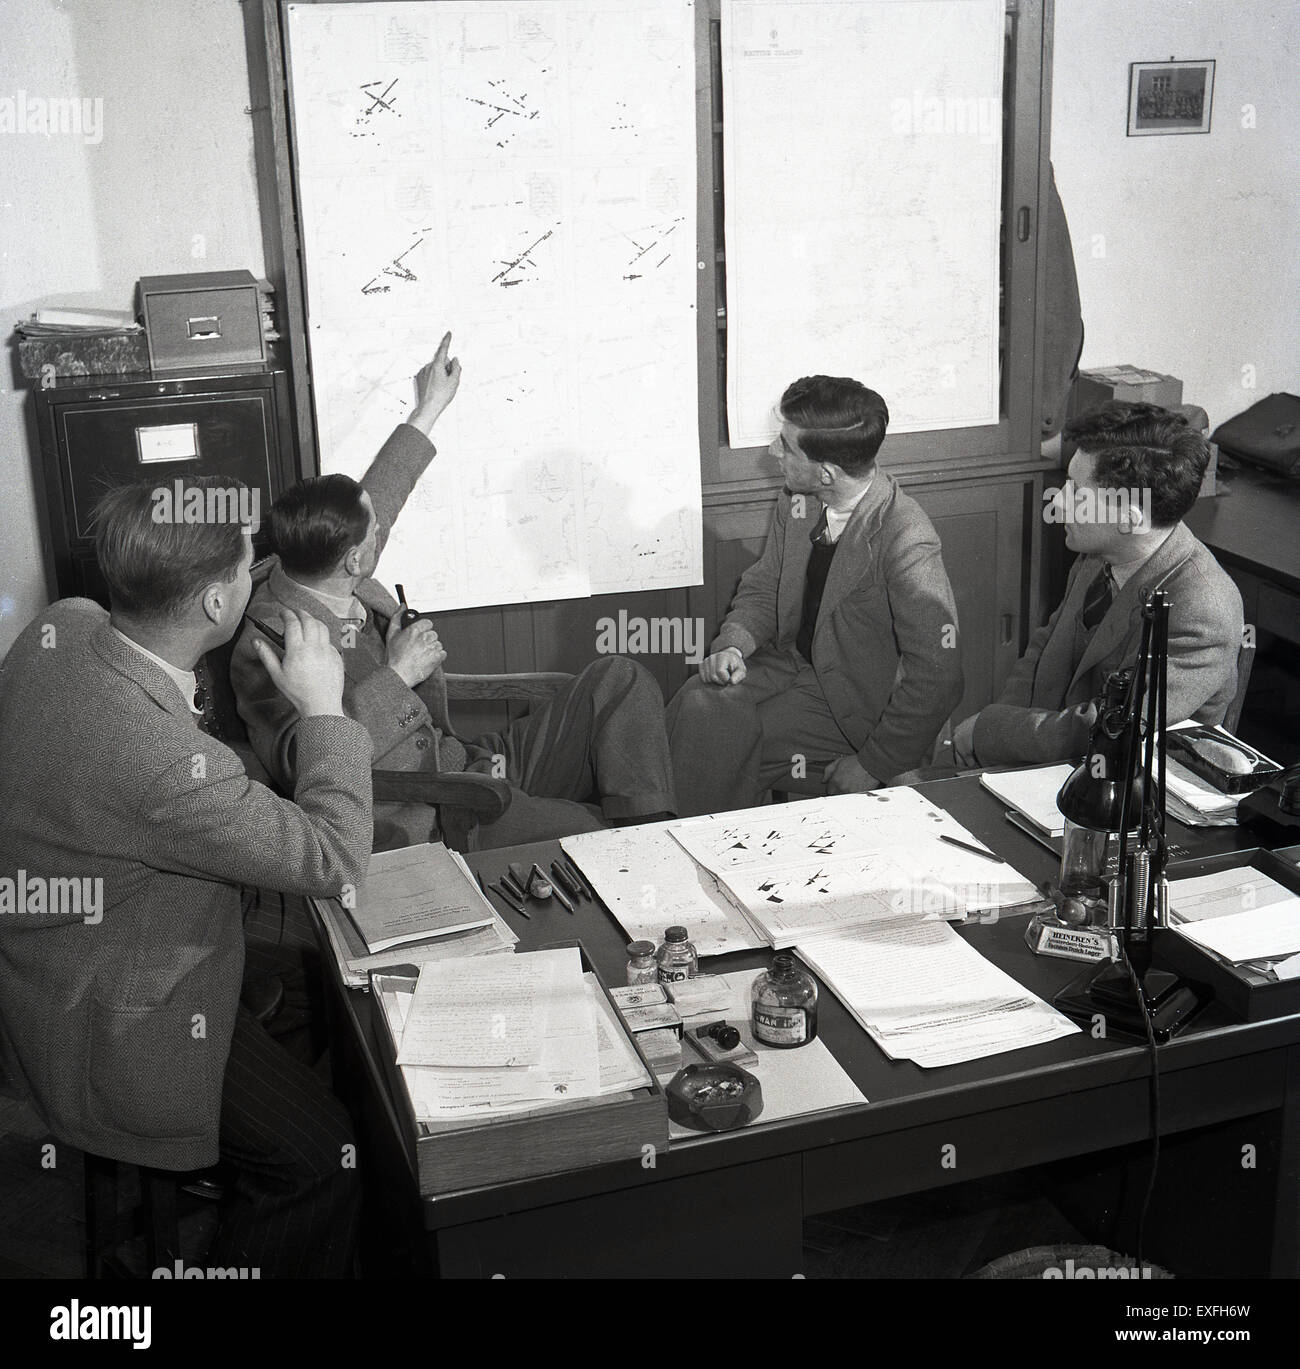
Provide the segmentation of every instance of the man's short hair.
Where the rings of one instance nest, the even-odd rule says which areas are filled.
[[[293,576],[318,576],[331,573],[350,548],[361,544],[367,535],[371,515],[361,500],[362,486],[345,474],[331,474],[301,481],[283,493],[272,506],[269,519],[271,542],[286,572]]]
[[[882,397],[854,379],[818,375],[799,379],[790,385],[783,394],[779,408],[782,417],[800,429],[800,447],[811,461],[834,463],[852,477],[866,476],[873,466],[889,420],[888,409]]]
[[[195,489],[203,491],[206,506],[229,509],[247,487],[235,477],[189,475],[165,483],[137,482],[110,489],[97,503],[92,515],[97,562],[108,585],[112,609],[135,617],[179,617],[208,584],[234,581],[250,545],[250,527],[225,515],[187,523],[175,506],[177,486],[183,493]]]
[[[1204,436],[1189,427],[1183,415],[1153,404],[1113,400],[1072,419],[1063,430],[1063,436],[1095,459],[1094,481],[1099,489],[1150,490],[1152,523],[1166,529],[1180,521],[1196,502],[1209,458],[1209,448]]]

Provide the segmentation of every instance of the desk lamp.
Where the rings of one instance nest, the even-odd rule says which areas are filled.
[[[1141,778],[1133,776],[1127,753],[1131,720],[1134,670],[1112,672],[1096,702],[1097,715],[1086,756],[1058,792],[1057,805],[1064,819],[1061,870],[1051,891],[1054,907],[1035,915],[1026,930],[1026,941],[1035,953],[1092,962],[1118,958],[1117,914],[1109,905],[1107,882],[1116,869],[1116,840],[1124,810],[1139,811],[1142,800]]]
[[[1165,876],[1166,764],[1165,739],[1169,601],[1165,591],[1152,591],[1144,602],[1142,635],[1135,672],[1123,703],[1116,703],[1109,718],[1098,717],[1101,735],[1120,744],[1100,754],[1121,761],[1117,790],[1120,809],[1114,831],[1118,841],[1117,860],[1107,886],[1107,927],[1117,952],[1070,984],[1054,1002],[1069,1017],[1089,1025],[1102,1017],[1108,1034],[1166,1041],[1202,1006],[1196,993],[1169,971],[1152,967],[1153,952],[1159,937],[1167,934],[1168,886]],[[1061,799],[1076,813],[1091,815],[1094,808],[1084,806],[1084,781],[1073,787],[1078,770],[1062,788]]]

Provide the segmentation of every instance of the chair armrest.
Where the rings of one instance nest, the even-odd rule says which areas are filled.
[[[372,774],[374,802],[422,803],[470,810],[481,824],[494,822],[506,812],[512,800],[511,788],[506,781],[475,773],[457,772],[440,773],[434,772],[375,770]]]
[[[565,672],[515,672],[488,675],[478,674],[444,674],[448,700],[476,700],[549,699],[575,677]]]

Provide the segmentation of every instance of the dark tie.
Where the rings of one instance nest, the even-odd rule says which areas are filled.
[[[1088,631],[1094,630],[1104,617],[1114,599],[1114,586],[1109,563],[1105,563],[1089,587],[1085,598],[1081,615],[1082,626]]]
[[[826,507],[823,505],[820,517],[809,535],[809,540],[815,545],[828,546],[834,544],[830,535]]]

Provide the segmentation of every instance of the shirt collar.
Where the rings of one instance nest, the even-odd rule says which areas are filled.
[[[355,595],[347,596],[336,596],[303,584],[295,580],[286,574],[285,578],[298,588],[318,600],[336,617],[343,621],[358,620],[364,623],[366,616],[366,608]]]
[[[858,505],[868,492],[874,480],[874,475],[855,497],[847,509],[840,512],[825,505],[828,534],[831,541],[835,542],[846,527]]]
[[[197,686],[197,680],[194,672],[183,671],[151,652],[110,624],[114,633],[132,649],[158,666],[176,685],[184,702],[192,714],[202,717],[202,709],[196,707],[194,702]]]

